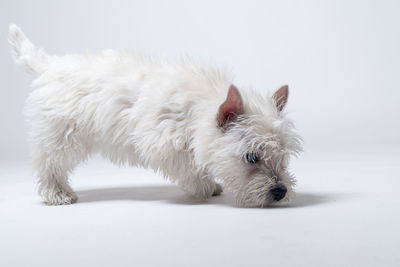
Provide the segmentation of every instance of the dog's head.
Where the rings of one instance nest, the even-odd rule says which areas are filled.
[[[295,179],[288,169],[290,155],[297,155],[301,150],[301,138],[295,133],[292,121],[286,118],[284,109],[288,99],[288,86],[283,86],[272,95],[265,97],[254,91],[240,92],[235,86],[231,84],[225,101],[220,105],[216,118],[216,126],[221,133],[211,144],[209,154],[209,163],[214,176],[222,181],[225,187],[236,195],[239,205],[246,207],[265,206],[286,201],[292,196]]]

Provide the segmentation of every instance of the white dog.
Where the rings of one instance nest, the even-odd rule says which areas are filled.
[[[32,134],[31,138],[33,167],[38,177],[39,193],[47,204],[54,205],[75,203],[77,196],[68,184],[68,176],[79,163],[86,160],[94,153],[99,153],[119,165],[126,163],[159,171],[167,178],[176,183],[188,194],[204,199],[220,194],[223,188],[215,181],[221,182],[224,187],[235,194],[238,204],[245,207],[263,206],[288,200],[293,192],[294,178],[288,171],[289,157],[301,151],[301,140],[294,130],[292,121],[287,118],[284,109],[288,96],[288,86],[283,86],[272,95],[264,96],[257,92],[238,89],[227,76],[216,69],[205,69],[188,63],[170,64],[131,54],[109,50],[98,54],[55,56],[49,55],[34,46],[17,26],[10,25],[9,40],[15,61],[28,72],[37,75],[32,91],[27,101],[25,113],[32,123]]]

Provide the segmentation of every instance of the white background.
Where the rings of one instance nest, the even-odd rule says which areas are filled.
[[[399,225],[400,184],[399,167],[400,128],[399,124],[400,104],[400,2],[396,1],[89,1],[18,1],[0,1],[0,257],[1,266],[69,265],[131,265],[202,266],[206,265],[249,266],[261,265],[298,266],[400,266],[400,259],[397,250],[400,246]],[[298,179],[298,197],[284,209],[237,209],[229,192],[206,203],[198,203],[150,172],[132,169],[118,169],[102,161],[92,161],[77,170],[72,178],[81,201],[73,206],[49,207],[43,206],[34,191],[35,187],[28,163],[27,126],[22,115],[23,104],[30,91],[29,84],[32,78],[13,65],[6,40],[9,23],[18,24],[33,42],[50,53],[60,54],[106,49],[126,49],[173,60],[185,55],[206,63],[224,67],[233,72],[238,86],[255,88],[262,91],[273,90],[284,84],[289,84],[290,90],[288,109],[305,141],[305,153],[292,163]]]

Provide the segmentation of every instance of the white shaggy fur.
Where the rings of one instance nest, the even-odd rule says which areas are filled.
[[[36,48],[16,25],[11,25],[9,39],[16,63],[37,76],[33,83],[33,89],[27,101],[25,112],[32,124],[31,138],[33,167],[38,177],[39,193],[47,204],[56,205],[73,203],[78,198],[69,185],[68,176],[79,163],[86,160],[95,153],[99,153],[118,165],[127,164],[149,168],[161,173],[191,195],[205,199],[220,193],[222,189],[216,181],[235,194],[239,205],[247,207],[262,206],[277,202],[271,198],[270,190],[273,185],[282,184],[288,189],[283,201],[292,196],[294,180],[287,170],[289,156],[297,153],[301,150],[299,137],[294,131],[292,123],[281,110],[286,101],[282,105],[274,95],[264,96],[255,91],[240,90],[240,104],[243,111],[239,114],[229,113],[223,126],[218,124],[216,119],[222,103],[229,102],[228,90],[232,84],[231,79],[216,69],[205,69],[189,63],[170,64],[127,53],[108,50],[98,54],[51,56]],[[247,162],[246,154],[250,152],[260,153],[260,161],[255,164]]]

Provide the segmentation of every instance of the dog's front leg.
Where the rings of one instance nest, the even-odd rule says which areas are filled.
[[[178,180],[178,184],[182,189],[184,191],[188,194],[197,198],[203,199],[207,199],[213,196],[220,195],[223,190],[221,185],[216,183],[213,179],[206,175],[197,174],[199,175],[190,175],[185,177]]]

